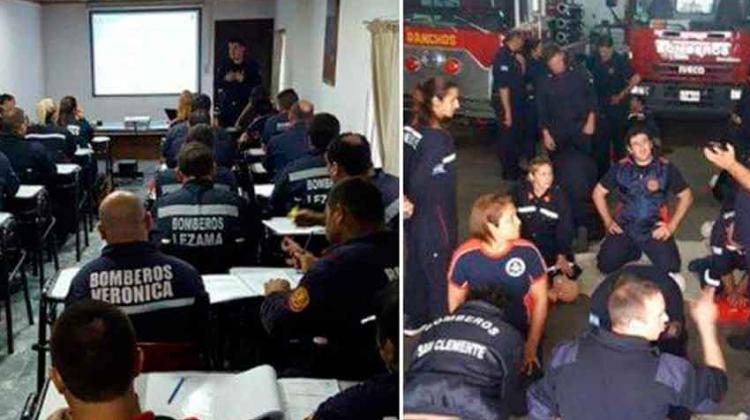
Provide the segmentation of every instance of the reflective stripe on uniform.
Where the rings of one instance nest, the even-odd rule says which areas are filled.
[[[176,192],[182,188],[182,184],[166,184],[161,186],[162,194],[166,194]],[[214,188],[225,191],[231,191],[231,186],[224,184],[214,184]]]
[[[399,199],[396,199],[387,206],[385,210],[385,219],[386,223],[390,221],[390,220],[398,215],[399,211],[399,203],[400,205]]]
[[[721,255],[723,254],[723,250],[721,247],[717,247],[713,246],[715,247],[711,247],[713,254],[717,255]]]
[[[186,216],[226,216],[239,217],[239,210],[237,206],[224,204],[197,204],[193,205],[187,204],[179,204],[166,206],[157,210],[159,218],[165,217]]]
[[[712,278],[709,274],[709,270],[707,268],[704,272],[704,280],[707,285],[714,287],[718,287],[722,284],[721,283],[720,279],[716,279]]]
[[[329,176],[327,167],[318,167],[292,172],[289,175],[289,182],[294,182],[307,179],[316,177]]]
[[[47,134],[28,134],[24,137],[27,139],[32,140],[59,139],[65,140],[66,136],[64,134],[58,133],[51,133]]]
[[[448,155],[443,158],[442,161],[443,164],[447,164],[452,162],[456,160],[456,154],[454,153],[449,155]]]
[[[723,214],[724,221],[735,217],[735,211],[731,211]]]
[[[119,308],[125,313],[129,315],[139,314],[161,310],[168,309],[191,306],[195,303],[195,297],[188,297],[186,298],[174,299],[129,306],[120,306]]]
[[[550,218],[554,219],[558,219],[559,217],[558,213],[552,211],[545,208],[540,207],[539,210],[540,213]]]
[[[535,206],[523,206],[517,208],[517,212],[522,214],[535,212],[537,209],[537,207]]]

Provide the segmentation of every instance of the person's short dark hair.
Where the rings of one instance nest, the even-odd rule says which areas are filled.
[[[308,131],[311,145],[317,150],[325,150],[332,140],[338,136],[340,132],[340,124],[338,119],[334,115],[327,113],[319,113],[314,116]]]
[[[637,276],[631,273],[622,273],[618,275],[608,300],[608,310],[611,322],[611,325],[624,325],[631,320],[636,319],[642,319],[645,308],[645,300],[661,292],[657,285],[650,281]]]
[[[642,122],[638,122],[628,129],[625,138],[626,142],[626,146],[630,147],[631,139],[635,137],[642,134],[646,136],[652,143],[655,136],[652,129],[648,127],[648,125]]]
[[[212,105],[211,99],[209,95],[202,93],[200,93],[193,96],[192,106],[192,110],[197,110],[201,109],[206,111],[210,113],[211,109],[211,103]]]
[[[190,127],[185,143],[197,142],[202,144],[212,149],[215,138],[215,134],[214,129],[210,126],[206,124],[198,124]]]
[[[611,36],[607,35],[602,35],[604,36],[600,36],[597,42],[597,48],[603,47],[612,48],[614,44],[613,39]]]
[[[15,99],[16,98],[12,95],[8,93],[5,93],[0,95],[0,105],[5,105],[5,103],[11,101]]]
[[[330,208],[340,206],[351,216],[362,224],[374,226],[384,223],[384,216],[383,199],[381,193],[377,187],[368,180],[361,177],[350,177],[336,184],[329,193],[327,204]]]
[[[178,157],[178,168],[181,173],[189,177],[202,178],[211,175],[214,169],[214,157],[211,149],[205,145],[199,142],[187,142],[181,147]]]
[[[233,37],[226,43],[229,44],[233,44],[231,43],[237,44],[245,48],[247,47],[247,45],[245,41],[241,38],[237,37]]]
[[[188,118],[188,125],[192,127],[192,126],[196,126],[201,124],[210,125],[211,123],[211,117],[209,111],[202,109],[196,109],[198,110],[193,110],[190,114]]]
[[[17,134],[21,131],[21,127],[26,123],[26,116],[24,112],[21,108],[16,107],[14,108],[3,112],[2,121],[0,125],[0,129],[3,133],[8,134]]]
[[[524,35],[521,31],[515,30],[511,30],[511,31],[507,33],[503,41],[506,44],[516,39],[525,39]]]
[[[501,286],[497,285],[484,285],[482,286],[470,288],[467,295],[466,302],[474,300],[483,301],[501,309],[505,307],[507,301],[506,296]]]
[[[369,143],[364,135],[349,132],[342,134],[331,142],[328,146],[326,153],[326,157],[330,163],[335,163],[343,169],[347,175],[354,176],[364,175],[373,167]]]
[[[565,50],[554,44],[552,44],[545,48],[543,55],[544,63],[549,63],[549,61],[557,55],[562,54],[564,62],[567,64],[567,54]]]
[[[59,373],[66,387],[77,399],[87,402],[102,402],[109,401],[125,394],[135,378],[137,369],[137,358],[136,337],[133,326],[125,313],[113,305],[102,301],[81,300],[66,308],[62,315],[54,324],[51,340],[51,353],[52,365]]]
[[[278,93],[276,97],[279,109],[283,111],[289,111],[295,103],[299,102],[299,97],[294,89],[289,88],[282,91]]]

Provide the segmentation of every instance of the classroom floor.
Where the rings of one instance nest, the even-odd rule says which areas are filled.
[[[4,312],[0,323],[0,420],[18,420],[24,407],[26,400],[30,393],[35,392],[37,368],[37,353],[32,350],[32,345],[36,343],[38,335],[37,325],[40,288],[37,277],[29,276],[29,282],[31,298],[34,314],[34,325],[29,325],[23,301],[23,295],[20,291],[13,296],[13,315],[15,352],[11,355],[7,354]],[[64,268],[83,264],[99,256],[102,242],[95,230],[89,233],[90,245],[82,251],[81,262],[77,263],[75,259],[75,239],[72,235],[59,251],[60,267]],[[145,193],[145,185],[144,178],[134,180],[118,182],[118,188],[126,189],[138,193]],[[154,164],[146,162],[141,162],[138,168],[146,174],[145,179],[150,179],[156,168]],[[49,279],[54,271],[54,265],[49,261],[45,267],[45,274]]]
[[[705,249],[700,231],[702,223],[715,217],[719,208],[706,185],[713,171],[709,164],[699,153],[699,149],[717,129],[718,122],[666,121],[662,127],[665,145],[670,152],[666,156],[678,166],[693,190],[695,201],[677,234],[684,268],[689,260],[702,255]],[[479,130],[473,127],[456,125],[452,129],[456,138],[458,170],[459,238],[465,238],[467,233],[467,218],[473,202],[480,194],[504,189],[507,185],[501,178],[500,165],[487,130]],[[737,326],[720,326],[721,340],[728,366],[729,392],[719,412],[725,414],[750,413],[750,353],[735,351],[726,345],[725,337],[737,330]],[[544,354],[547,358],[556,344],[585,330],[588,317],[589,297],[582,294],[574,304],[552,306],[548,319],[545,336]],[[589,254],[576,256],[590,269],[584,268],[583,293],[591,293],[600,279],[593,266],[596,244],[592,244]],[[698,281],[684,269],[683,273],[687,281],[686,299],[690,300],[698,291]],[[689,340],[689,352],[692,359],[700,360],[701,355],[698,340]],[[405,342],[404,366],[408,366],[415,339],[409,337]],[[690,337],[698,337],[694,327],[690,321],[688,325]]]

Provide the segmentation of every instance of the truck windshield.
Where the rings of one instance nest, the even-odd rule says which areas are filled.
[[[492,31],[500,31],[512,27],[513,15],[513,0],[404,0],[404,19],[406,23],[416,23],[434,26],[459,27],[471,27]]]
[[[653,20],[660,20],[665,21],[666,29],[677,30],[730,30],[737,27],[746,26],[750,23],[747,16],[750,11],[750,0],[640,0],[635,3],[633,13],[634,21],[643,24],[651,24]]]

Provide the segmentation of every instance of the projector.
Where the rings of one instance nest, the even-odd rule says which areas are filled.
[[[146,129],[150,126],[151,118],[150,116],[125,116],[124,119],[124,124],[125,128],[130,128],[135,130],[142,129]]]

